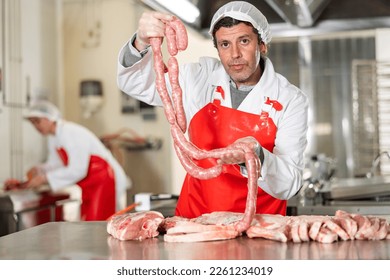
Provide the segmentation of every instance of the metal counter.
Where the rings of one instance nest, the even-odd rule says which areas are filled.
[[[4,191],[0,188],[0,236],[15,232],[24,229],[48,222],[57,221],[64,221],[65,217],[64,208],[69,204],[79,204],[78,200],[70,198],[70,194],[66,191],[54,192],[46,185],[36,190],[28,189]]]
[[[330,244],[323,244],[315,242],[295,243],[282,243],[259,238],[250,239],[245,236],[230,240],[192,243],[168,243],[163,241],[163,236],[142,241],[121,241],[113,238],[106,232],[106,222],[52,222],[0,237],[0,259],[17,260],[23,259],[28,260],[60,260],[67,259],[80,260],[103,259],[124,260],[128,259],[145,260],[201,260],[205,259],[212,260],[223,260],[227,259],[234,260],[300,260],[312,260],[325,259],[329,260],[346,259],[357,260],[390,259],[390,240],[372,241],[341,241]]]

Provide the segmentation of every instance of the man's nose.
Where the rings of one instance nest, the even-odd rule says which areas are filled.
[[[232,57],[235,58],[240,58],[242,56],[240,47],[236,44],[233,44],[232,47]]]

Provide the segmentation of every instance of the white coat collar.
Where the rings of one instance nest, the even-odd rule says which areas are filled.
[[[225,70],[221,62],[219,62],[219,66],[216,70],[212,72],[211,77],[211,83],[214,88],[214,92],[215,92],[217,87],[220,86],[222,87],[225,93],[224,98],[225,99],[221,100],[221,105],[227,107],[232,107],[230,91],[230,78],[226,71]]]
[[[55,136],[59,136],[61,133],[63,129],[64,121],[65,120],[60,119],[58,121],[57,119],[56,126]]]
[[[279,84],[278,85],[278,80],[276,76],[272,62],[267,58],[265,58],[265,68],[262,75],[260,80],[240,105],[238,109],[247,112],[251,112],[260,113],[262,106],[267,96],[268,98],[277,100]]]
[[[272,99],[277,99],[278,93],[278,80],[272,63],[269,58],[265,58],[265,68],[262,76],[260,80],[248,95],[243,101],[238,108],[238,110],[251,113],[260,113],[261,106],[264,102],[265,97],[269,97]],[[225,98],[220,104],[227,107],[232,107],[230,91],[230,78],[223,66],[221,62],[217,69],[212,73],[211,78],[211,84],[215,87],[220,86],[224,89],[225,93]]]

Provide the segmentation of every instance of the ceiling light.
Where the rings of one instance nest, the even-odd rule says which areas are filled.
[[[198,8],[192,3],[188,0],[154,0],[155,2],[170,12],[176,15],[188,23],[195,23],[198,19],[200,15],[200,12]],[[143,1],[146,2],[151,2],[149,1]]]

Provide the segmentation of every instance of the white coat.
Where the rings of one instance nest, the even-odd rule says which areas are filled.
[[[237,109],[249,113],[260,114],[266,96],[284,105],[281,111],[271,110],[270,115],[278,129],[275,142],[275,146],[272,153],[264,149],[264,162],[261,169],[261,188],[269,194],[279,199],[286,200],[295,195],[302,185],[302,173],[304,166],[303,154],[307,144],[307,132],[308,98],[300,89],[288,82],[286,78],[275,72],[271,61],[266,57],[264,71],[260,80]],[[200,109],[213,100],[214,93],[217,86],[221,86],[225,91],[225,98],[220,105],[232,108],[229,88],[229,77],[218,59],[207,57],[201,57],[198,63],[180,65],[179,80],[183,93],[183,103],[188,125],[192,118]],[[117,83],[120,89],[124,92],[135,98],[152,105],[162,106],[161,100],[156,90],[153,66],[153,54],[151,50],[146,53],[142,59],[137,50],[131,45],[130,40],[121,50],[119,54]],[[125,67],[121,64],[126,48],[130,48],[132,55],[138,56],[140,60],[130,67]]]
[[[106,161],[111,167],[115,174],[116,208],[118,211],[125,207],[126,190],[129,186],[129,181],[123,169],[111,153],[93,133],[86,128],[75,123],[58,119],[55,134],[48,137],[48,157],[46,162],[40,166],[45,171],[48,182],[51,188],[55,191],[75,184],[84,178],[87,174],[91,154],[92,155],[98,156]],[[55,149],[63,147],[66,151],[68,156],[68,166],[64,165]]]

